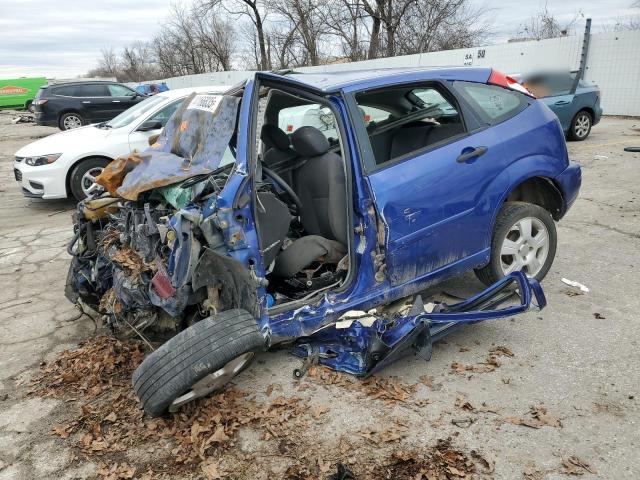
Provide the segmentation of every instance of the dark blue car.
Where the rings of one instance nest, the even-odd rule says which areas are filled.
[[[583,79],[579,79],[574,92],[575,73],[548,73],[519,77],[518,80],[538,98],[543,102],[558,116],[564,132],[569,139],[579,141],[587,138],[593,125],[599,123],[602,115],[602,109],[600,105],[600,89],[594,84],[590,84]]]
[[[222,95],[196,95],[184,101],[153,145],[137,160],[122,159],[105,168],[106,181],[97,181],[111,192],[79,203],[67,297],[101,310],[110,329],[132,331],[148,340],[155,335],[172,337],[148,356],[134,374],[133,385],[147,413],[157,416],[220,388],[246,367],[259,350],[287,343],[305,361],[293,373],[299,377],[314,363],[366,377],[410,352],[429,360],[433,342],[462,325],[497,318],[507,318],[546,303],[539,284],[551,267],[557,248],[556,224],[576,199],[582,179],[579,166],[569,161],[563,131],[557,117],[513,79],[488,68],[424,68],[308,74],[262,73]],[[473,269],[488,288],[471,298],[452,305],[433,301],[421,292],[434,283]]]

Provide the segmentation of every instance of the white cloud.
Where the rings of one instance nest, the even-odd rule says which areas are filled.
[[[137,40],[148,41],[168,14],[170,9],[170,0],[113,0],[97,2],[78,0],[55,1],[41,0],[3,0],[0,9],[0,77],[7,78],[25,76],[70,77],[85,73],[95,66],[102,48],[109,47],[120,49]]]

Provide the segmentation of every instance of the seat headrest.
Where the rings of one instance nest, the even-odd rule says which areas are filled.
[[[313,157],[322,155],[328,151],[330,147],[330,144],[328,140],[321,131],[314,127],[310,126],[304,126],[297,129],[292,135],[291,140],[293,149],[299,154],[304,157]]]
[[[262,126],[260,138],[265,145],[270,148],[275,148],[279,150],[287,150],[290,146],[290,141],[288,135],[281,129],[274,125],[269,124],[265,124]]]

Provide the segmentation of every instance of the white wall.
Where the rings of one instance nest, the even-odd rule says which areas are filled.
[[[583,35],[572,36],[538,41],[518,42],[428,53],[314,67],[304,67],[295,70],[305,72],[316,71],[325,72],[364,69],[416,66],[456,66],[467,65],[493,67],[506,73],[520,73],[536,70],[558,69],[578,70],[583,40]],[[602,93],[601,104],[605,114],[640,116],[640,31],[628,31],[591,34],[585,79],[599,85]],[[251,76],[255,72],[231,71],[169,78],[165,80],[170,88],[179,88],[210,85],[233,85]]]

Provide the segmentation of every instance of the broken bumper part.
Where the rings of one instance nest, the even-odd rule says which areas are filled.
[[[294,349],[294,353],[305,358],[313,356],[313,362],[359,376],[368,376],[409,354],[414,353],[427,360],[431,358],[432,342],[440,338],[457,326],[486,320],[511,317],[528,310],[534,305],[539,309],[546,307],[546,299],[539,283],[533,279],[529,279],[521,272],[514,272],[478,294],[462,302],[452,305],[442,303],[423,305],[421,297],[417,296],[410,311],[404,316],[394,317],[376,316],[371,324],[369,315],[361,320],[356,319],[344,329],[344,322],[329,325],[312,336],[300,340]],[[518,303],[503,307],[508,302],[513,302],[513,298],[520,298]],[[311,362],[307,361],[305,367]]]

